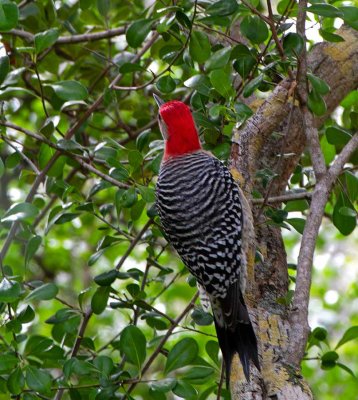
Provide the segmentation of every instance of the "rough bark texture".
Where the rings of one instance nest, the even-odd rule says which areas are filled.
[[[253,210],[256,232],[257,248],[264,257],[264,261],[255,264],[252,253],[248,258],[248,285],[245,297],[254,323],[259,343],[262,363],[261,373],[252,367],[252,377],[250,383],[246,382],[239,362],[235,362],[231,375],[232,400],[272,399],[308,400],[313,398],[309,387],[300,374],[300,365],[302,354],[292,352],[293,345],[302,335],[306,340],[309,330],[308,323],[299,330],[292,329],[291,310],[277,301],[287,294],[288,284],[287,259],[280,229],[262,223],[264,219],[258,208]],[[269,168],[279,174],[271,186],[270,196],[277,196],[284,192],[289,178],[298,162],[305,147],[305,137],[301,114],[292,97],[292,82],[286,81],[277,87],[268,100],[263,103],[243,128],[234,132],[231,159],[231,170],[249,198],[252,188],[261,189],[255,181],[255,176],[258,169]],[[350,28],[344,27],[338,32],[346,41],[338,43],[318,43],[311,51],[308,58],[309,69],[316,75],[324,79],[331,86],[331,91],[325,98],[327,105],[327,114],[314,120],[315,127],[320,127],[325,120],[349,91],[358,87],[358,32]],[[277,162],[281,148],[284,153],[293,155]],[[289,115],[292,107],[291,123],[289,124]],[[273,130],[282,135],[272,135]]]

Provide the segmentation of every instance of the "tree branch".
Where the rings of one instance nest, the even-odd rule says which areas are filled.
[[[307,53],[306,46],[304,46],[299,60],[298,77],[297,76],[298,84],[297,89],[300,106],[303,117],[304,129],[313,167],[317,181],[323,176],[326,171],[325,163],[319,140],[318,131],[314,124],[314,120],[312,115],[307,106],[308,94],[308,89],[307,74],[308,70],[307,65]],[[306,17],[307,0],[299,0],[298,9],[298,13],[296,29],[298,34],[302,37],[305,43],[307,42],[305,29]]]
[[[88,42],[106,39],[125,34],[126,30],[126,27],[118,27],[120,28],[109,29],[105,31],[90,33],[67,36],[60,36],[54,44],[75,44],[84,42]],[[11,34],[22,38],[28,41],[33,42],[35,37],[35,35],[30,32],[18,29],[13,29],[5,34]]]
[[[288,361],[294,365],[298,366],[304,355],[309,330],[308,321],[308,310],[312,273],[313,258],[317,237],[324,213],[325,206],[327,202],[334,183],[343,170],[344,166],[348,161],[350,157],[358,147],[358,134],[357,132],[343,149],[327,172],[317,184],[314,190],[309,214],[307,218],[306,223],[301,242],[301,246],[298,258],[296,282],[295,292],[292,311],[290,319],[292,336],[290,348],[288,350]]]
[[[194,306],[199,294],[196,291],[196,293],[190,302],[180,315],[176,318],[167,331],[167,332],[163,337],[158,345],[158,346],[146,363],[143,368],[140,375],[143,376],[156,358],[171,335],[176,327],[185,316]],[[134,382],[128,389],[127,394],[130,394],[135,387],[138,382]]]
[[[262,198],[257,199],[253,199],[252,202],[255,206],[256,204],[271,203],[278,203],[302,199],[311,199],[312,195],[312,192],[303,191],[301,192],[288,192],[282,195],[270,197],[266,199]]]

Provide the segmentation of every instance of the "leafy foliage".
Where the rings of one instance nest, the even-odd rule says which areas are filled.
[[[271,20],[266,17],[265,2],[225,0],[196,2],[191,0],[149,2],[140,0],[11,1],[0,0],[0,26],[3,48],[0,59],[0,97],[2,114],[0,124],[0,219],[1,255],[0,309],[2,316],[0,343],[0,399],[20,396],[25,399],[61,397],[75,399],[112,399],[128,395],[151,399],[179,398],[203,400],[217,394],[221,374],[218,352],[211,316],[195,304],[195,285],[164,239],[154,205],[154,188],[163,150],[163,143],[156,125],[156,107],[150,93],[158,90],[166,100],[178,98],[190,103],[205,148],[226,162],[230,152],[232,128],[243,124],[254,113],[253,96],[261,98],[298,66],[298,58],[307,43],[287,25],[297,16],[296,2],[281,0]],[[358,368],[345,365],[343,349],[356,349],[357,319],[342,335],[333,349],[330,329],[316,328],[311,335],[308,350],[319,348],[319,365],[329,373],[341,368],[345,375],[334,375],[340,379],[354,379]],[[321,145],[328,165],[358,129],[358,93],[354,90],[341,102],[342,118],[328,120],[320,131]],[[348,168],[337,183],[326,208],[327,215],[341,234],[349,236],[356,226],[357,176]],[[317,25],[322,39],[334,42],[343,40],[335,31],[335,21],[341,20],[356,30],[358,9],[353,2],[312,2],[308,8],[309,18]],[[281,208],[264,206],[266,223],[303,233],[308,207],[308,200],[291,200]],[[308,106],[315,115],[326,114],[325,96],[331,91],[324,78],[308,74],[309,88]],[[309,191],[313,184],[311,161],[305,152],[290,181],[291,191]],[[258,172],[257,181],[264,191],[253,195],[262,199],[275,177],[275,171],[265,169]],[[271,34],[273,25],[283,48],[279,49]],[[289,253],[300,238],[296,235],[294,244],[287,236],[287,249]],[[239,20],[239,41],[230,31]],[[316,389],[319,385],[307,366],[307,374]],[[229,392],[222,387],[221,397],[228,400]],[[324,292],[329,288],[317,286],[314,290]],[[355,165],[358,155],[354,154],[350,162]],[[289,305],[290,297],[281,300]]]

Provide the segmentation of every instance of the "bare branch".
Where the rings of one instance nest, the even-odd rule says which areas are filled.
[[[345,164],[353,153],[358,147],[358,133],[356,133],[342,151],[327,172],[317,184],[313,193],[309,216],[307,218],[305,227],[302,238],[297,267],[296,285],[292,312],[290,320],[292,336],[291,341],[291,345],[288,351],[288,361],[294,365],[298,365],[304,354],[309,331],[308,320],[307,322],[310,288],[311,284],[313,259],[316,241],[324,213],[325,206],[327,202],[334,183],[343,170]]]
[[[308,72],[306,47],[304,45],[299,61],[299,67],[297,75],[298,84],[297,91],[300,103],[300,106],[303,117],[304,129],[313,167],[317,181],[323,176],[326,171],[325,163],[322,151],[320,146],[317,128],[314,125],[314,120],[312,115],[307,106],[308,94],[307,72]],[[296,29],[298,34],[303,38],[305,43],[307,43],[305,31],[307,0],[299,0],[297,23]]]
[[[120,28],[109,29],[105,31],[67,36],[60,36],[57,40],[55,44],[74,44],[78,43],[95,41],[105,39],[111,38],[117,36],[123,35],[126,31],[126,27],[118,27]],[[17,36],[29,41],[33,42],[35,35],[30,32],[18,29],[13,29],[5,33],[9,33],[15,36]]]
[[[283,195],[270,197],[266,199],[262,198],[257,199],[253,199],[252,202],[253,204],[274,203],[278,203],[302,199],[311,199],[312,195],[312,192],[303,191],[301,192],[288,192],[284,194]]]

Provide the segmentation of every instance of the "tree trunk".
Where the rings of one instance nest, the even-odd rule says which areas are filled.
[[[292,309],[277,300],[287,295],[288,285],[287,259],[280,228],[265,224],[259,206],[253,209],[256,238],[256,247],[263,257],[263,261],[255,262],[252,254],[248,257],[247,286],[245,297],[255,327],[261,358],[261,373],[252,366],[250,383],[246,383],[239,360],[234,360],[230,379],[233,400],[270,399],[308,400],[313,398],[311,391],[301,374],[300,365],[302,358],[295,345],[299,335],[307,339],[309,331],[308,322],[298,330],[292,328]],[[261,188],[255,180],[256,172],[264,167],[274,171],[278,176],[271,184],[270,196],[278,196],[284,192],[289,178],[297,164],[305,147],[306,142],[300,110],[292,96],[294,83],[285,80],[274,91],[242,129],[234,131],[230,165],[233,173],[249,200],[253,187],[265,196],[266,189]],[[351,28],[342,27],[338,32],[346,41],[337,43],[321,43],[313,47],[308,58],[308,65],[313,74],[325,80],[332,89],[325,97],[327,108],[326,116],[314,119],[315,126],[319,127],[336,107],[346,94],[358,87],[358,32]],[[278,155],[282,152],[291,156],[278,161]],[[280,135],[271,135],[274,130]]]

